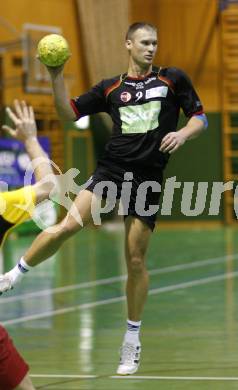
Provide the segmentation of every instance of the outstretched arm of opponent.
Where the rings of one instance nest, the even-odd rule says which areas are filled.
[[[56,184],[51,164],[46,154],[39,143],[37,137],[37,131],[33,108],[31,106],[27,106],[24,101],[20,103],[17,99],[14,102],[14,111],[8,107],[6,109],[8,115],[14,124],[15,128],[6,125],[2,126],[3,130],[7,132],[12,138],[22,141],[30,158],[34,172],[36,183],[34,187],[37,199],[37,203],[49,197],[49,193],[55,188]],[[45,180],[47,176],[49,180]]]

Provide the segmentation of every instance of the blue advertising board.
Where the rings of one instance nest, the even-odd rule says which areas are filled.
[[[8,189],[12,189],[22,187],[24,184],[24,177],[26,168],[30,162],[29,157],[26,152],[23,143],[13,139],[7,138],[0,138],[0,177],[1,187],[5,182],[8,186]],[[48,137],[37,137],[40,143],[45,152],[49,155],[50,153],[50,143]],[[34,182],[34,176],[32,182]]]

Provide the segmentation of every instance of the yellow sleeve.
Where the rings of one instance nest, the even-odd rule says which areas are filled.
[[[27,186],[20,189],[7,192],[0,193],[0,212],[2,217],[8,222],[15,225],[20,223],[30,218],[35,208],[36,202],[36,195],[35,191],[32,186]]]

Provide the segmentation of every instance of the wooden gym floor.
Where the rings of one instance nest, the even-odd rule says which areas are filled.
[[[150,293],[144,313],[141,337],[143,351],[140,369],[136,375],[120,378],[115,375],[118,359],[118,352],[125,329],[126,310],[124,294],[125,276],[126,272],[123,251],[123,230],[108,224],[107,228],[84,230],[67,242],[55,256],[31,271],[20,285],[0,298],[0,321],[6,326],[16,345],[31,367],[31,377],[37,389],[62,390],[152,390],[156,389],[167,390],[227,390],[238,389],[238,249],[237,230],[230,228],[176,230],[160,228],[153,234],[148,255],[148,268],[150,272]],[[7,271],[24,252],[34,237],[9,237],[4,253],[4,267]]]

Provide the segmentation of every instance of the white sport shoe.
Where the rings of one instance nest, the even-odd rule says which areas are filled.
[[[124,343],[121,348],[120,353],[120,362],[117,370],[117,374],[120,375],[129,375],[133,374],[138,370],[140,361],[141,346],[140,344],[136,344]]]
[[[7,273],[3,275],[0,275],[0,295],[4,292],[5,292],[13,288],[12,281],[9,275]]]

